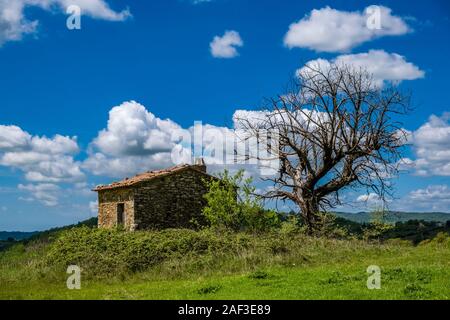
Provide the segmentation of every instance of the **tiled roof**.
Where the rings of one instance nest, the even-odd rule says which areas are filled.
[[[110,184],[106,185],[100,185],[95,187],[92,191],[99,191],[132,186],[140,182],[145,181],[151,180],[155,178],[165,176],[183,171],[188,169],[195,170],[203,174],[209,175],[203,171],[196,165],[184,164],[161,170],[149,171],[138,174],[131,178],[126,178],[120,181],[114,182]]]

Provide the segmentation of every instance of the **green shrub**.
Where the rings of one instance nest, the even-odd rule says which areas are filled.
[[[375,239],[379,239],[386,233],[394,228],[394,225],[387,223],[388,212],[384,210],[376,210],[371,213],[371,220],[367,227],[363,229],[363,239],[368,240]]]
[[[103,276],[130,271],[141,271],[167,260],[172,259],[183,259],[190,255],[202,255],[212,253],[220,253],[229,252],[245,245],[245,240],[239,239],[233,241],[225,235],[219,237],[214,233],[207,230],[203,230],[198,232],[186,229],[170,229],[159,231],[150,231],[128,232],[118,230],[98,229],[92,229],[85,227],[81,227],[62,232],[59,237],[51,247],[47,256],[47,263],[65,268],[69,265],[74,264],[79,265],[86,274]]]
[[[266,279],[270,276],[269,275],[267,272],[263,271],[256,271],[252,273],[248,276],[248,278],[252,279],[263,280],[261,279]]]
[[[287,236],[292,235],[299,233],[307,234],[306,233],[306,228],[300,224],[300,222],[297,216],[293,214],[290,214],[285,221],[281,222],[279,231],[281,235]]]
[[[412,299],[425,299],[430,297],[432,293],[429,289],[426,288],[415,283],[409,283],[404,287],[403,292],[406,296]]]
[[[436,236],[436,237],[432,239],[432,241],[438,244],[445,244],[449,245],[450,243],[450,235],[447,233],[443,232],[439,232]]]
[[[221,286],[219,285],[209,285],[198,289],[197,292],[198,294],[202,295],[209,294],[213,294],[220,290],[221,288]]]
[[[415,278],[416,280],[417,281],[424,284],[428,284],[431,283],[432,279],[432,274],[429,270],[423,269],[418,269],[420,270],[416,270]]]
[[[450,236],[448,233],[444,232],[439,232],[435,237],[431,239],[427,239],[420,242],[419,245],[424,246],[422,245],[441,246],[450,246]]]
[[[320,212],[316,213],[317,220],[315,226],[314,235],[320,237],[344,239],[350,237],[347,229],[339,225],[336,220],[338,218],[333,213],[325,212]]]
[[[83,274],[87,276],[108,278],[151,269],[175,276],[186,273],[208,272],[220,268],[231,270],[246,270],[253,271],[261,265],[275,265],[287,263],[291,265],[308,263],[308,258],[312,251],[308,242],[313,241],[302,234],[282,235],[278,232],[257,234],[228,232],[218,232],[211,229],[205,229],[197,231],[186,229],[170,229],[158,231],[145,231],[127,232],[122,230],[100,229],[93,229],[85,227],[79,227],[60,232],[56,240],[50,244],[43,257],[43,262],[45,266],[61,273],[65,272],[67,266],[74,264],[81,267]],[[318,253],[314,248],[314,254],[321,254],[322,250],[328,250],[328,241],[317,240],[317,245],[321,248]]]
[[[240,170],[234,176],[230,175],[226,169],[222,174],[219,175],[220,180],[204,180],[210,190],[205,196],[207,204],[203,210],[203,213],[210,226],[215,229],[227,229],[235,231],[245,230],[252,232],[261,232],[269,230],[279,226],[280,221],[276,212],[272,210],[268,210],[263,207],[262,199],[255,194],[255,188],[252,184],[252,178],[244,179],[244,171]]]

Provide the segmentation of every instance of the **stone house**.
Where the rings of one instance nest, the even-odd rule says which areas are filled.
[[[110,228],[122,225],[127,230],[131,230],[192,227],[194,220],[201,224],[205,222],[201,213],[206,202],[203,196],[207,191],[204,179],[217,179],[206,173],[206,166],[200,158],[200,163],[193,165],[181,165],[162,170],[145,172],[124,180],[106,185],[97,186],[93,191],[98,192],[98,227]]]

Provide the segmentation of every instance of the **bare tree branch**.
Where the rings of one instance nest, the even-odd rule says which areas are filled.
[[[346,188],[365,188],[374,192],[383,200],[392,195],[392,185],[388,179],[397,174],[402,149],[406,142],[406,134],[395,117],[406,113],[409,109],[409,98],[401,93],[395,86],[380,88],[373,85],[372,76],[367,71],[344,65],[331,65],[326,70],[308,65],[294,81],[294,88],[291,93],[268,100],[265,106],[264,119],[237,119],[249,137],[258,137],[261,131],[276,131],[279,139],[276,149],[270,151],[279,156],[280,168],[276,176],[266,179],[273,183],[274,188],[263,196],[269,199],[289,200],[297,204],[308,227],[313,231],[319,210],[326,210],[341,204],[340,192]]]

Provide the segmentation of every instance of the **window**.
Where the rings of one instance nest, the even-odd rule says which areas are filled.
[[[123,225],[125,223],[126,219],[125,214],[125,210],[124,203],[118,203],[117,206],[117,224],[119,225]]]

